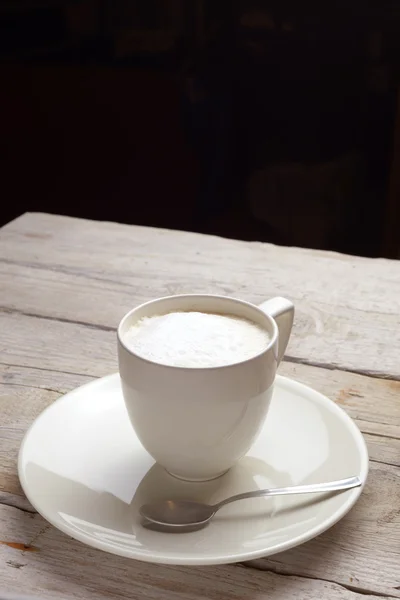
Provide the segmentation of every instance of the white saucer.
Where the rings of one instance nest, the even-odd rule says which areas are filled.
[[[90,546],[119,555],[156,563],[202,565],[243,561],[277,553],[307,541],[329,528],[347,513],[359,497],[361,488],[334,495],[313,495],[254,499],[235,503],[221,510],[207,528],[191,533],[161,533],[142,527],[138,513],[140,505],[157,498],[187,498],[215,502],[231,494],[254,489],[328,481],[358,475],[365,484],[368,470],[368,455],[362,435],[349,416],[329,399],[305,386],[283,377],[278,377],[269,415],[259,438],[247,456],[229,472],[219,479],[204,483],[182,482],[170,476],[158,466],[142,447],[130,425],[121,393],[119,374],[115,374],[85,385],[63,396],[40,415],[26,434],[19,455],[19,477],[26,496],[42,516],[63,532]]]

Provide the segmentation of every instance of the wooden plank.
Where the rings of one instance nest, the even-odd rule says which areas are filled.
[[[139,302],[161,295],[194,292],[230,294],[257,303],[268,297],[279,294],[287,296],[295,302],[297,310],[294,332],[287,353],[294,358],[310,364],[334,365],[343,369],[400,378],[400,262],[382,259],[372,260],[304,249],[276,247],[268,244],[235,241],[195,234],[88,221],[50,215],[27,214],[2,229],[0,236],[0,305],[8,310],[114,328],[125,311]]]
[[[390,465],[400,467],[400,439],[387,438],[386,436],[373,435],[363,432],[365,440],[367,445],[370,458],[372,460]],[[362,423],[357,422],[358,425],[362,431]]]
[[[286,600],[290,598],[305,600],[357,600],[360,591],[366,599],[378,598],[373,591],[362,587],[367,583],[358,571],[348,571],[346,563],[343,567],[345,583],[339,584],[327,580],[330,574],[328,569],[323,580],[317,580],[311,577],[278,575],[273,573],[244,568],[239,565],[197,568],[175,567],[148,564],[113,556],[87,547],[65,536],[45,523],[39,515],[33,515],[10,507],[0,506],[0,529],[1,533],[0,558],[3,567],[0,571],[0,588],[2,592],[32,594],[44,600],[65,600],[73,598],[77,600],[107,600],[115,598],[160,600],[171,597],[181,600],[248,600],[261,599]],[[387,566],[376,582],[379,596],[398,597],[400,593],[392,577],[385,578]],[[380,560],[378,565],[371,564],[375,577],[381,564]],[[322,564],[327,557],[327,549],[319,559]],[[337,559],[341,550],[335,547]]]
[[[51,370],[58,372],[75,373],[83,375],[102,376],[117,371],[116,335],[114,331],[107,331],[92,328],[79,324],[42,319],[15,314],[11,315],[0,312],[0,328],[2,340],[2,350],[0,358],[1,363]]]
[[[333,369],[323,369],[307,365],[283,362],[279,369],[279,373],[306,384],[324,394],[340,405],[359,425],[363,431],[371,434],[386,435],[400,439],[400,382],[372,377]]]
[[[67,373],[56,371],[56,372],[46,369],[45,367],[37,369],[26,366],[10,366],[2,364],[0,359],[0,384],[4,389],[8,389],[10,394],[15,393],[23,399],[26,393],[33,393],[35,388],[54,393],[59,396],[94,379],[94,377],[77,373]],[[27,391],[23,390],[27,387]]]

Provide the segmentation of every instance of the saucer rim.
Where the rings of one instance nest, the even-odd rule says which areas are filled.
[[[365,486],[369,470],[369,457],[366,442],[360,430],[352,418],[339,406],[332,400],[323,394],[312,388],[291,378],[277,374],[274,386],[288,388],[293,393],[303,392],[314,397],[317,402],[323,404],[340,417],[350,430],[360,455],[361,464],[359,473],[353,474],[359,476],[362,482],[362,486],[347,491],[348,497],[342,506],[320,524],[301,534],[284,542],[277,543],[265,549],[260,549],[233,554],[225,553],[218,556],[204,554],[204,557],[188,557],[171,552],[160,554],[144,553],[138,550],[128,549],[121,550],[101,541],[72,530],[62,522],[56,521],[43,510],[30,494],[29,485],[24,473],[23,458],[26,443],[32,431],[42,417],[49,412],[57,410],[57,406],[64,402],[68,402],[72,396],[83,393],[87,387],[94,388],[98,386],[109,384],[118,379],[120,384],[120,375],[116,372],[93,380],[75,388],[61,396],[42,411],[28,428],[22,440],[18,454],[18,461],[17,465],[18,475],[23,492],[37,513],[57,530],[87,546],[115,555],[144,562],[169,565],[194,566],[200,566],[239,563],[268,557],[291,549],[309,541],[325,532],[337,523],[353,508],[360,496]]]

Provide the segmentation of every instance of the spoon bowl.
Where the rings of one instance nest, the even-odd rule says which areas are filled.
[[[144,505],[140,509],[140,515],[150,522],[160,525],[179,527],[184,527],[193,525],[198,526],[206,523],[212,518],[216,511],[214,506],[203,503],[181,500],[167,500]]]

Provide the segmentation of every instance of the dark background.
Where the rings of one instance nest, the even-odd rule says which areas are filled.
[[[335,250],[370,256],[398,256],[392,218],[397,210],[395,149],[398,70],[400,51],[400,3],[387,1],[315,1],[117,0],[16,0],[0,3],[0,97],[2,170],[1,174],[0,225],[26,211],[44,211],[74,216],[212,233],[231,237]]]

